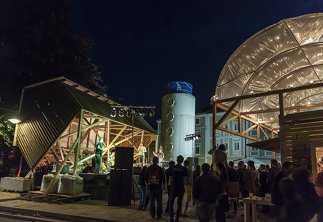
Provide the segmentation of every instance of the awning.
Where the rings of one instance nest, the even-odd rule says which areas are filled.
[[[274,152],[280,152],[280,147],[279,138],[272,138],[274,139],[270,139],[256,142],[248,144],[246,145],[255,148],[261,149]]]

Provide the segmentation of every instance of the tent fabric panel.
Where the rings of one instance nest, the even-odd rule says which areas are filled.
[[[260,31],[252,36],[242,44],[230,57],[221,72],[217,84],[214,99],[218,100],[247,95],[263,93],[270,91],[299,87],[315,83],[319,83],[323,78],[323,13],[315,13],[287,19],[278,22]],[[302,92],[284,93],[284,105],[289,106],[293,104],[316,103],[323,103],[323,97],[314,95],[317,93],[321,94],[321,91],[311,90],[307,90],[306,93]],[[277,104],[271,102],[266,104],[266,100],[262,97],[252,101],[251,103],[243,101],[237,109],[240,112],[246,112],[255,111],[263,107],[272,108],[277,108]],[[263,120],[269,120],[276,117],[268,115],[267,119]],[[309,101],[311,97],[313,101]],[[287,114],[291,112],[286,111]]]

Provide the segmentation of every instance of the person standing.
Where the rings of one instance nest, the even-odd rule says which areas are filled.
[[[317,217],[317,221],[323,221],[323,172],[319,172],[317,175],[317,177],[315,179],[315,189],[318,196],[319,197],[318,202],[318,208]]]
[[[238,169],[237,171],[239,175],[239,190],[240,188],[241,197],[244,198],[248,197],[249,193],[249,182],[251,179],[251,173],[244,167],[244,163],[243,161],[239,161],[238,165]]]
[[[311,174],[307,168],[303,167],[299,167],[295,169],[294,169],[292,173],[292,177],[295,187],[295,191],[297,195],[297,200],[298,198],[303,206],[303,216],[305,217],[305,221],[310,221],[310,220],[315,214],[318,210],[318,202],[319,198],[315,190],[315,186],[314,185],[310,180],[310,176]]]
[[[216,150],[216,147],[215,147],[208,152],[209,154],[213,154],[214,163],[221,162],[226,166],[228,165],[227,160],[227,156],[226,151],[225,153],[226,148],[224,144],[220,144]]]
[[[169,164],[169,168],[165,170],[166,179],[167,189],[167,195],[168,197],[167,204],[166,208],[165,213],[169,213],[169,203],[171,188],[172,181],[172,177],[173,169],[175,165],[175,162],[174,161],[170,161]]]
[[[228,184],[229,183],[228,174],[225,166],[224,163],[220,162],[218,162],[216,163],[217,171],[217,175],[220,181],[221,185],[220,193],[220,197],[218,206],[216,206],[216,212],[215,216],[216,222],[224,222],[226,221],[226,217],[225,212],[228,212],[229,208],[229,204],[227,192]]]
[[[196,167],[194,171],[193,172],[193,184],[194,186],[194,182],[201,174],[201,166],[200,165],[196,165]]]
[[[234,162],[232,161],[229,162],[229,167],[227,168],[229,180],[228,189],[228,197],[233,199],[233,201],[231,201],[234,213],[236,214],[238,205],[239,197],[239,175],[236,169],[234,169]]]
[[[161,218],[162,214],[162,187],[165,182],[165,177],[164,170],[159,166],[158,165],[159,160],[158,157],[153,157],[152,161],[152,165],[147,168],[145,176],[145,181],[148,185],[150,198],[150,214],[152,218],[155,218],[156,213],[155,206],[155,200],[157,203],[157,218]]]
[[[145,146],[144,146],[142,142],[141,142],[138,148],[138,163],[143,166],[145,163],[145,154],[147,151]]]
[[[229,181],[228,190],[228,196],[231,198],[235,198],[239,196],[239,175],[237,171],[237,170],[234,169],[234,162],[232,161],[229,162],[229,167],[227,168]]]
[[[96,146],[95,157],[95,172],[96,174],[100,173],[100,169],[102,161],[102,154],[104,147],[103,142],[103,138],[101,137],[99,137],[99,140]]]
[[[268,173],[267,172],[264,164],[262,164],[260,165],[259,174],[259,196],[261,197],[265,197],[265,194],[268,193],[269,189],[268,188],[267,183],[266,181],[268,177]]]
[[[159,148],[158,152],[157,153],[153,151],[153,155],[159,158],[159,162],[162,162],[164,158],[164,153],[162,148]]]
[[[265,197],[266,193],[270,192],[269,191],[267,183],[268,171],[267,173],[266,168],[264,164],[261,164],[259,170],[259,192],[258,196],[263,197]],[[268,213],[269,211],[269,206],[267,205],[263,205],[262,209],[263,213]]]
[[[210,165],[206,163],[202,164],[202,175],[196,178],[194,182],[193,191],[193,197],[195,201],[197,204],[197,208],[199,220],[201,222],[208,222],[213,213],[215,209],[216,203],[219,198],[220,192],[220,182],[217,177],[213,176],[210,172]]]
[[[256,194],[257,190],[257,186],[258,174],[256,170],[254,165],[254,161],[250,160],[247,163],[248,168],[246,169],[250,172],[251,176],[251,178],[252,179],[248,180],[249,184],[248,186],[249,188],[248,193],[251,193]]]
[[[305,216],[304,209],[306,208],[297,197],[298,195],[296,190],[294,181],[289,178],[285,177],[280,180],[280,181],[278,185],[278,188],[281,194],[282,203],[279,210],[280,210],[279,219],[276,221],[281,222],[289,221],[294,222],[304,222],[308,221]]]
[[[146,188],[145,175],[147,168],[147,166],[143,166],[143,167],[139,175],[139,181],[138,186],[139,184],[140,198],[140,204],[139,208],[140,210],[144,210],[145,206],[146,196]]]
[[[184,177],[188,176],[187,170],[182,164],[184,160],[184,157],[180,154],[177,158],[177,163],[174,167],[173,169],[172,180],[171,190],[170,199],[170,222],[174,222],[174,209],[173,205],[174,205],[175,198],[177,198],[177,207],[175,219],[175,222],[178,222],[182,207],[183,196],[184,194],[185,189],[184,184]]]
[[[187,170],[188,175],[185,177],[184,178],[185,194],[184,193],[185,198],[185,202],[183,216],[186,217],[188,216],[187,213],[188,206],[189,204],[192,200],[192,171],[189,166],[190,164],[188,159],[187,158],[184,162],[184,166]]]
[[[273,184],[272,202],[274,205],[274,213],[276,217],[277,221],[282,221],[281,218],[281,209],[283,205],[283,196],[280,192],[279,187],[280,180],[283,178],[288,177],[291,175],[293,169],[292,167],[292,163],[289,161],[287,161],[282,164],[282,170],[275,176]]]
[[[271,193],[272,195],[273,189],[273,185],[275,176],[279,173],[278,161],[276,159],[272,159],[271,162],[271,167],[268,172],[267,180],[266,181],[269,193]]]

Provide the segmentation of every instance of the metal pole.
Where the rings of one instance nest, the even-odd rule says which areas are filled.
[[[135,112],[136,111],[132,110],[132,145],[134,148],[134,118]]]

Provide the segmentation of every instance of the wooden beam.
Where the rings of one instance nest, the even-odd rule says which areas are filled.
[[[235,131],[233,131],[220,127],[218,129],[225,132],[235,135],[249,139],[255,141],[257,141],[257,139],[253,137],[242,134]]]
[[[93,125],[88,125],[82,128],[82,131],[86,130],[90,128],[94,128],[93,127],[102,123],[106,121],[105,119],[104,121],[100,121],[96,123],[91,124]],[[78,130],[64,135],[60,137],[60,139],[72,136],[73,135],[77,135],[78,131]]]
[[[234,102],[230,107],[221,118],[216,124],[215,126],[216,130],[219,126],[221,126],[222,123],[227,117],[235,107],[240,100],[235,100]]]
[[[64,156],[62,148],[60,144],[60,143],[59,139],[57,142],[57,146],[59,149],[62,160],[64,159]]]
[[[142,132],[140,142],[143,143],[144,134],[144,130],[142,130]]]
[[[49,191],[53,185],[56,180],[57,180],[58,176],[62,170],[68,159],[71,153],[71,152],[77,145],[79,141],[79,138],[77,138],[72,146],[69,150],[69,151],[64,159],[63,163],[60,165],[54,177],[51,181],[44,193],[45,196],[47,196],[49,192]]]
[[[258,123],[257,128],[257,140],[260,140],[260,127]]]
[[[111,142],[109,145],[109,146],[115,142],[117,140],[127,127],[127,125],[125,125],[121,131],[120,129],[120,131],[117,135]]]
[[[77,171],[77,165],[79,157],[80,151],[80,144],[82,135],[82,131],[83,115],[83,110],[81,110],[79,116],[79,122],[77,134],[77,145],[75,146],[74,155],[74,160],[73,175],[76,175]]]
[[[56,161],[60,163],[61,161],[57,153],[56,152],[56,147],[52,146],[51,149],[54,156],[56,160]]]
[[[244,131],[240,133],[243,135],[244,135],[259,125],[256,124],[254,125],[253,125]]]
[[[284,104],[283,93],[279,93],[279,105],[280,117],[283,117],[284,115]]]
[[[267,134],[261,126],[260,127],[260,128],[267,140],[269,139],[268,135]]]
[[[233,120],[238,118],[238,116],[234,116],[230,118],[225,120],[226,121],[223,121],[221,125],[224,125],[232,121],[233,121]]]
[[[130,136],[129,136],[125,138],[124,139],[117,142],[113,144],[112,142],[105,148],[102,154],[102,155],[106,155],[105,154],[108,150],[114,146],[116,146],[130,139],[132,137]],[[78,165],[90,159],[94,158],[95,154],[91,154],[93,155],[90,155],[83,159],[78,162]],[[135,135],[134,136],[139,134],[141,132],[137,132],[133,134]]]

